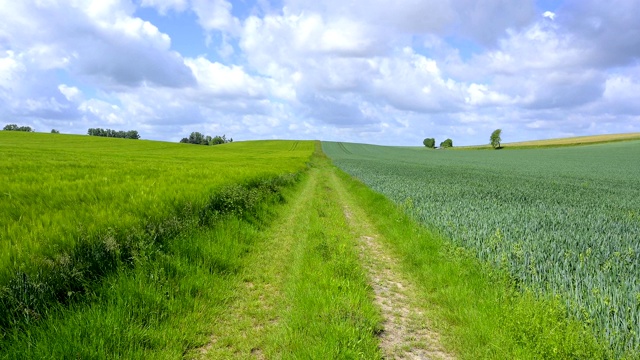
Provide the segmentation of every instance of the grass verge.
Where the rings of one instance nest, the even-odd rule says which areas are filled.
[[[24,323],[7,331],[0,344],[0,358],[11,359],[78,358],[106,359],[117,358],[176,358],[207,343],[211,324],[219,314],[225,310],[228,299],[234,294],[238,271],[243,267],[243,258],[250,252],[260,233],[277,215],[284,199],[275,186],[267,189],[231,187],[210,200],[209,207],[201,210],[197,219],[201,226],[192,226],[172,238],[148,243],[140,250],[131,265],[106,274],[77,300],[67,305],[52,303],[46,308],[46,316],[34,323]],[[293,185],[293,178],[280,185]]]
[[[276,221],[248,259],[242,275],[243,281],[228,311],[219,318],[214,327],[210,341],[201,352],[194,352],[189,356],[211,358],[266,358],[291,359],[310,358],[325,359],[352,358],[377,359],[381,357],[376,334],[379,330],[380,316],[372,301],[373,295],[359,261],[355,240],[348,227],[335,191],[326,175],[331,168],[316,155],[301,191],[292,198],[284,216]]]

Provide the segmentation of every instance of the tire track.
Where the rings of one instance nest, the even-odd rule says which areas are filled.
[[[379,308],[384,319],[384,329],[380,336],[380,346],[387,359],[456,359],[453,355],[446,352],[440,342],[439,335],[430,328],[429,321],[424,312],[417,303],[416,299],[417,293],[410,281],[403,277],[400,269],[399,262],[383,244],[375,233],[373,225],[368,221],[364,211],[356,206],[348,193],[336,175],[332,171],[331,180],[341,196],[345,216],[355,238],[359,239],[360,253],[363,265],[369,275],[370,282],[375,294],[375,303]]]

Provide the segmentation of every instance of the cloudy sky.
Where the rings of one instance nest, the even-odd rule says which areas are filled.
[[[84,134],[91,127],[139,131],[143,139],[176,141],[194,131],[242,140],[261,139],[320,139],[392,145],[420,145],[424,137],[452,138],[455,145],[484,144],[493,130],[502,127],[504,142],[556,137],[640,131],[640,1],[634,0],[259,0],[0,0],[0,126],[10,123],[34,127],[38,131]]]

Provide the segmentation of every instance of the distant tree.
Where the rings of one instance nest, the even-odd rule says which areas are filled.
[[[453,147],[453,144],[451,139],[449,138],[440,143],[440,148],[446,148]]]
[[[8,131],[17,131],[30,132],[34,132],[35,130],[28,126],[19,126],[15,124],[7,124],[3,129],[3,130]]]
[[[425,138],[423,141],[424,146],[431,149],[435,148],[435,138]]]
[[[57,131],[59,130],[53,129],[51,131],[52,134],[58,134],[61,132]]]
[[[498,149],[502,146],[500,145],[501,141],[501,129],[497,129],[493,131],[490,137],[490,142],[492,146],[494,149]]]
[[[140,137],[139,133],[135,130],[123,131],[119,131],[110,129],[94,128],[89,128],[87,133],[91,136],[109,137],[120,138],[135,139],[139,139]]]
[[[140,137],[139,133],[135,130],[129,130],[131,131],[127,131],[126,134],[125,138],[132,139],[139,139]]]
[[[198,132],[192,132],[188,138],[182,138],[179,143],[187,143],[203,145],[216,145],[221,144],[228,143],[233,141],[233,139],[226,140],[226,135],[212,137],[208,135],[204,135]]]
[[[226,136],[227,135],[222,135],[224,136],[216,136],[212,139],[212,143],[209,145],[215,145],[227,143]]]
[[[196,144],[207,145],[209,144],[204,142],[206,141],[204,135],[198,132],[192,132],[189,137],[188,139],[190,144]]]

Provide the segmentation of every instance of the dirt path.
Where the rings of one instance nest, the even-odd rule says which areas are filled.
[[[333,167],[324,165],[310,169],[309,179],[292,202],[287,212],[271,226],[264,239],[248,258],[236,294],[229,304],[229,309],[213,326],[210,342],[188,358],[226,358],[263,359],[283,356],[281,347],[274,343],[273,335],[283,327],[282,319],[290,309],[291,303],[284,291],[287,275],[296,269],[292,268],[294,250],[310,230],[309,215],[317,196],[324,196],[325,206],[335,209],[338,222],[328,221],[335,226],[340,226],[345,237],[352,240],[375,295],[374,301],[384,319],[382,331],[378,338],[380,349],[386,359],[454,359],[441,347],[438,335],[430,329],[428,320],[417,301],[417,293],[409,280],[403,277],[398,259],[394,258],[361,208],[337,176]],[[327,216],[324,210],[315,210]],[[318,192],[319,188],[330,193]]]
[[[380,309],[384,319],[383,330],[380,336],[380,345],[386,358],[391,359],[455,359],[452,355],[444,351],[440,343],[438,334],[430,329],[428,320],[416,300],[417,293],[409,280],[403,277],[399,266],[399,262],[381,242],[372,225],[368,220],[364,211],[356,206],[350,195],[335,174],[331,173],[331,181],[341,196],[344,213],[353,235],[357,239],[363,264],[369,275],[370,282],[375,294],[375,302]]]

